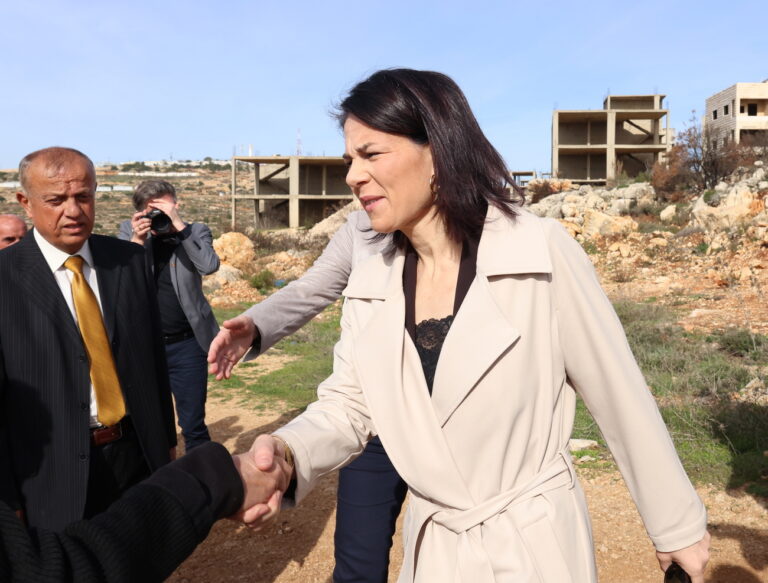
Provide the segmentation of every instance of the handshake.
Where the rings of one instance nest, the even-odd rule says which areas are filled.
[[[280,510],[283,496],[289,486],[294,474],[293,457],[291,450],[281,438],[268,434],[262,434],[256,438],[248,452],[232,456],[234,464],[242,479],[244,494],[243,503],[240,511],[230,518],[241,521],[248,526],[257,530],[276,517]]]

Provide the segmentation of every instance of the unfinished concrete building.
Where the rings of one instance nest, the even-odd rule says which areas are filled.
[[[729,141],[737,143],[747,140],[754,140],[761,144],[768,144],[768,79],[760,83],[738,83],[715,94],[706,100],[706,107],[704,119],[704,128],[706,137],[715,148]]]
[[[663,109],[664,94],[607,96],[601,110],[557,110],[553,111],[552,136],[552,175],[579,184],[611,184],[622,174],[632,177],[650,169],[660,156],[670,149],[671,135],[668,123],[668,110]]]
[[[234,156],[232,161],[231,208],[231,228],[243,227],[247,222],[258,228],[311,226],[324,218],[339,206],[352,200],[353,196],[345,180],[347,170],[343,158],[321,156]],[[237,221],[238,202],[252,202],[253,221],[241,215],[241,222]]]

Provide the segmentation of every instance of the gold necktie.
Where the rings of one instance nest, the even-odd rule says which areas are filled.
[[[73,272],[72,291],[78,324],[90,362],[90,376],[96,398],[99,422],[106,426],[114,425],[125,416],[125,405],[108,339],[97,300],[83,273],[83,257],[73,256],[66,259],[65,267]]]

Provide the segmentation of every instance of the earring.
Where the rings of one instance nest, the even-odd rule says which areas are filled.
[[[433,196],[434,199],[436,200],[438,196],[438,187],[435,180],[435,176],[436,175],[432,174],[429,183],[430,191]]]

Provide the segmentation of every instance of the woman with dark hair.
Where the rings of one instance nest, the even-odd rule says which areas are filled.
[[[257,439],[252,449],[267,468],[275,455],[294,464],[295,500],[303,498],[319,477],[350,462],[376,434],[411,492],[404,530],[405,555],[400,581],[522,582],[577,583],[597,581],[587,507],[567,450],[578,391],[598,422],[639,509],[663,570],[676,561],[701,583],[709,552],[705,509],[682,468],[654,400],[631,353],[620,324],[584,252],[556,221],[539,219],[522,210],[508,190],[513,184],[501,157],[483,135],[459,87],[440,73],[398,69],[379,71],[352,89],[341,105],[338,119],[344,130],[347,181],[368,214],[374,231],[391,239],[390,251],[370,257],[354,269],[345,292],[341,339],[335,349],[334,373],[318,387],[319,400],[285,427]],[[257,507],[254,523],[270,515]]]

